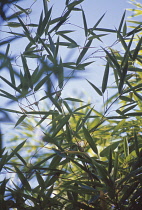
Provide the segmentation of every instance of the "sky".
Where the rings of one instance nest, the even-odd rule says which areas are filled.
[[[108,0],[110,1],[102,0],[86,0],[81,4],[86,16],[88,27],[92,27],[99,19],[105,12],[105,15],[102,21],[98,27],[116,29],[114,28],[118,28],[121,18],[126,8],[132,8],[133,6],[126,0]],[[88,83],[86,80],[86,78],[100,88],[102,80],[104,70],[103,65],[104,63],[102,59],[94,58],[94,63],[83,73],[81,72],[77,74],[80,78],[76,80],[71,81],[71,80],[67,83],[62,93],[63,98],[68,96],[75,97],[82,93],[85,97],[86,103],[88,99],[94,103],[97,108],[103,105],[101,100],[96,93]],[[28,1],[24,0],[25,1],[21,1],[20,6],[24,8],[28,8],[33,2],[32,8],[33,12],[31,16],[31,22],[35,23],[39,22],[40,15],[43,8],[43,4],[41,0],[37,0],[34,4],[33,0]],[[50,0],[49,5],[49,9],[53,4],[53,16],[56,17],[60,16],[64,8],[65,0]],[[11,45],[11,53],[16,55],[21,53],[25,46],[25,42],[20,40],[19,41]],[[101,47],[109,46],[116,40],[116,36],[110,35],[105,38],[103,43],[99,42],[95,43],[94,47],[98,47],[103,46]],[[64,60],[69,59],[75,59],[78,54],[78,49],[75,49],[71,51],[61,51],[61,56]],[[75,12],[71,17],[71,22],[76,25],[82,27],[83,25],[81,14]],[[71,35],[80,43],[80,46],[83,46],[84,42],[84,30],[79,30],[75,35]],[[5,33],[1,33],[1,39],[8,35]],[[131,12],[127,12],[126,16],[127,18]],[[3,32],[6,28],[4,25],[2,28]],[[70,29],[70,25],[64,26]],[[112,93],[110,90],[110,96]],[[15,29],[16,31],[19,29]],[[76,27],[73,28],[76,29]]]

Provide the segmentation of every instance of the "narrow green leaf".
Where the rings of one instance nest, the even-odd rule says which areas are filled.
[[[130,98],[126,96],[120,96],[119,99],[122,99],[120,100],[128,102],[132,102],[134,101]]]
[[[13,156],[14,158],[14,156],[24,145],[26,141],[27,140],[24,141],[17,146],[12,152],[12,153],[8,155],[7,159],[7,163]]]
[[[141,157],[140,156],[139,148],[137,135],[135,131],[134,130],[134,135],[135,145],[135,149],[137,156],[137,157]]]
[[[67,100],[75,102],[84,102],[82,100],[74,98],[64,98],[64,100]]]
[[[16,22],[9,22],[8,21],[7,26],[15,28],[21,27],[21,24]]]
[[[54,56],[55,52],[55,45],[49,33],[48,35],[50,44],[50,48]]]
[[[45,76],[43,79],[42,78],[36,86],[35,85],[34,91],[37,91],[48,81],[49,75]],[[50,75],[51,75],[51,74],[50,73]]]
[[[41,124],[44,120],[46,120],[49,115],[50,114],[45,114],[47,115],[44,115],[41,119],[36,125],[37,126]]]
[[[93,36],[89,37],[88,40],[98,39],[98,40],[102,42],[103,41],[99,38],[107,35],[109,34],[98,34],[98,35],[94,33],[93,32]]]
[[[122,31],[124,37],[125,35],[126,37],[127,31],[127,25],[125,20],[125,23],[123,27],[123,33]]]
[[[136,107],[138,105],[136,104],[131,106],[130,106],[127,108],[123,110],[122,109],[122,114],[124,114],[129,111]]]
[[[126,13],[126,10],[125,10],[122,17],[118,30],[119,33],[121,33],[121,31],[124,21]]]
[[[55,49],[54,54],[54,58],[56,61],[58,53],[59,49],[59,36],[58,36]]]
[[[39,186],[40,187],[42,188],[40,189],[45,189],[45,184],[44,180],[38,171],[37,173],[36,171],[36,176]]]
[[[20,10],[27,15],[31,14],[30,13],[30,9],[28,8],[29,9],[24,9],[18,5],[16,4],[13,5],[15,6]]]
[[[83,49],[80,54],[78,58],[77,59],[76,64],[78,67],[78,63],[79,65],[81,61],[84,56],[87,52],[92,42],[92,40],[89,40],[85,46],[84,45]]]
[[[124,149],[125,159],[129,154],[129,150],[128,139],[126,138],[124,138],[124,143],[123,141]]]
[[[59,88],[62,89],[63,88],[64,80],[64,69],[61,57],[60,59],[60,62],[58,67],[58,71],[57,76],[58,74],[58,80]]]
[[[78,44],[72,39],[64,34],[61,34],[62,37],[67,40],[75,46],[73,47],[78,47]]]
[[[1,79],[11,87],[18,92],[21,93],[20,89],[15,86],[15,85],[11,83],[6,79],[4,77],[0,76]]]
[[[138,54],[141,49],[142,41],[142,36],[139,40],[139,41],[134,51],[133,56],[134,61],[136,59]]]
[[[47,15],[48,11],[48,7],[47,0],[43,0],[44,11],[45,17]]]
[[[109,62],[107,62],[104,74],[103,78],[102,87],[102,92],[104,93],[106,89],[108,80],[109,70]]]
[[[83,106],[81,106],[78,108],[74,110],[74,112],[78,111],[87,107],[91,105],[92,104],[87,104]]]
[[[114,182],[117,178],[118,166],[118,159],[119,153],[117,152],[115,152],[115,158],[114,165],[113,178]]]
[[[118,92],[121,93],[123,88],[126,76],[127,75],[128,67],[129,63],[128,65],[128,60],[125,65],[122,69],[122,71],[120,77],[120,82],[118,88]]]
[[[5,112],[10,112],[20,114],[24,114],[22,112],[15,110],[10,109],[0,108],[0,110],[7,111]]]
[[[139,112],[134,112],[128,113],[124,116],[142,116],[142,112],[138,111]]]
[[[25,119],[27,115],[22,115],[18,120],[15,125],[15,128],[17,126]]]
[[[51,96],[49,96],[50,99],[55,106],[59,111],[60,112],[62,113],[62,109],[60,104],[58,103],[58,99],[54,98]]]
[[[15,166],[14,167],[19,178],[24,188],[25,189],[29,191],[31,191],[31,187],[27,179],[24,175],[22,171],[20,170]]]
[[[89,83],[93,88],[93,90],[94,88],[96,92],[101,96],[102,96],[102,92],[93,84],[89,81],[87,80]]]
[[[132,56],[130,52],[130,49],[133,42],[134,36],[134,34],[131,38],[126,51],[123,57],[122,63],[121,64],[121,68],[123,65],[124,67],[127,62],[128,62],[130,56],[131,59],[132,57]]]
[[[142,24],[139,24],[137,27],[132,30],[133,31],[128,32],[126,36],[128,37],[135,34],[136,33],[142,30],[142,26],[141,28]]]
[[[27,78],[25,78],[27,81],[28,86],[32,89],[33,87],[31,76],[29,70],[26,59],[25,58],[23,55],[21,55],[23,66],[25,74],[25,77]]]
[[[127,185],[127,187],[125,191],[122,191],[125,193],[123,193],[121,198],[119,202],[121,203],[125,203],[126,200],[130,200],[129,199],[133,194],[133,193],[138,187],[139,182],[133,182],[129,185]]]
[[[110,58],[110,60],[114,65],[116,68],[118,72],[119,77],[120,75],[120,66],[116,58],[113,58],[115,57],[111,55],[107,50],[103,49],[108,57],[109,59],[108,58],[108,62]]]
[[[7,92],[1,89],[0,90],[1,92],[5,94],[4,98],[5,97],[8,98],[14,101],[18,101],[18,99],[14,96]]]
[[[48,198],[50,198],[52,194],[54,189],[52,185],[50,188],[49,187],[46,195],[46,198],[50,199]]]
[[[17,153],[14,154],[18,157],[19,161],[20,159],[21,161],[24,165],[25,166],[27,167],[27,163],[21,155],[17,152]]]
[[[92,137],[87,129],[83,126],[83,130],[86,141],[87,141],[91,148],[94,152],[95,153],[98,155],[98,150],[93,138]]]
[[[111,135],[114,135],[120,128],[121,130],[123,126],[126,121],[124,118],[122,121],[121,119],[121,121],[117,123],[116,128],[115,126]]]
[[[82,9],[82,14],[84,27],[85,34],[86,38],[88,34],[88,31],[86,19],[84,11]]]
[[[14,74],[15,76],[14,70],[10,61],[8,62],[7,63],[8,67],[10,72],[11,82],[15,87],[16,85],[15,78]]]
[[[106,157],[109,156],[110,152],[110,148],[112,153],[118,146],[119,144],[119,142],[114,142],[116,143],[112,143],[112,144],[108,146],[100,152],[100,156],[102,157]]]
[[[30,33],[26,26],[23,22],[19,17],[17,17],[21,25],[25,31],[26,33],[30,35]]]
[[[99,24],[105,15],[105,13],[104,13],[94,26],[91,30],[95,30],[96,28]]]
[[[63,127],[68,121],[70,119],[70,115],[66,115],[66,116],[61,119],[63,120],[61,120],[59,125],[58,126],[54,131],[52,135],[52,137],[55,137],[57,134]]]
[[[52,57],[52,53],[51,52],[48,48],[46,44],[44,42],[39,36],[38,38],[40,42],[43,46],[49,55]]]
[[[54,157],[53,158],[49,166],[49,169],[56,169],[56,167],[58,167],[60,162],[62,159],[62,157],[57,155]]]
[[[112,151],[110,146],[109,151],[108,164],[108,173],[110,174],[112,170]]]
[[[72,10],[74,7],[84,1],[85,0],[80,0],[76,1],[76,0],[75,1],[69,4],[67,4],[68,8]]]
[[[67,102],[65,101],[63,101],[63,103],[70,114],[72,115],[72,111]]]
[[[65,35],[63,34],[74,32],[73,30],[64,30],[56,32],[56,35],[61,35],[61,34]]]

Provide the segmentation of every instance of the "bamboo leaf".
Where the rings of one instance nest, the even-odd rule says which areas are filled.
[[[96,92],[101,96],[102,96],[102,92],[93,84],[89,81],[87,80],[89,83],[93,88],[93,90],[94,88]]]
[[[76,102],[84,102],[82,100],[74,98],[69,98],[71,97],[67,98],[64,98],[64,100],[66,100]]]
[[[124,118],[123,121],[122,119],[119,123],[118,121],[116,128],[115,126],[112,133],[113,136],[120,128],[121,130],[123,126],[126,121]]]
[[[60,123],[56,129],[54,131],[52,135],[52,137],[55,137],[57,134],[63,127],[68,121],[70,118],[70,117],[71,116],[67,115],[61,119]]]
[[[104,13],[94,26],[92,29],[93,30],[97,29],[96,28],[99,24],[105,15],[107,13]]]
[[[139,148],[137,135],[135,131],[134,130],[134,135],[135,145],[135,149],[137,156],[137,157],[141,157],[140,156]]]
[[[94,152],[95,153],[98,155],[98,152],[97,147],[94,141],[94,140],[87,129],[83,126],[83,130],[86,141],[87,141],[91,148]]]
[[[62,114],[62,109],[60,105],[57,100],[59,99],[54,98],[51,96],[49,96],[50,99],[55,106],[55,108],[56,106],[60,113],[61,112]]]
[[[109,150],[108,164],[108,173],[110,174],[112,170],[112,153],[111,146]]]
[[[118,159],[119,153],[117,152],[115,152],[115,158],[114,165],[113,178],[114,182],[115,181],[117,177],[118,167]]]
[[[6,95],[2,95],[5,97],[10,99],[14,101],[18,101],[18,99],[14,96],[7,92],[1,89],[0,90],[1,92],[5,94]],[[1,95],[1,94],[0,93],[0,95]]]
[[[17,146],[12,152],[9,156],[8,154],[7,161],[8,162],[13,156],[14,158],[15,153],[16,155],[17,153],[24,145],[26,141],[27,140],[24,141]]]
[[[92,42],[92,40],[89,40],[86,45],[85,45],[78,58],[76,62],[77,67],[78,65],[78,63],[79,65],[81,61],[83,57],[84,57],[88,50]]]
[[[84,27],[85,34],[86,38],[88,34],[87,24],[85,14],[83,10],[82,9],[82,14]]]
[[[25,119],[27,115],[22,115],[18,120],[15,125],[15,128],[17,126]]]
[[[8,81],[8,80],[1,76],[0,77],[1,79],[11,87],[18,92],[21,93],[20,89],[13,84]]]
[[[100,152],[100,156],[102,157],[106,157],[110,155],[110,150],[111,148],[111,152],[115,150],[118,146],[120,142],[114,142],[116,143],[112,143],[112,144],[108,146]]]
[[[35,86],[34,91],[38,91],[48,80],[48,79],[51,74],[44,77],[44,78],[40,80],[38,84]]]
[[[108,80],[109,70],[109,62],[107,62],[104,74],[103,78],[102,87],[102,92],[104,93],[106,89]]]
[[[22,171],[21,173],[21,169],[20,171],[15,165],[14,167],[19,178],[23,186],[26,190],[31,191],[31,187],[27,179],[24,175]]]
[[[126,10],[125,10],[122,17],[118,30],[119,33],[121,33],[121,31],[124,21],[126,13]]]
[[[139,52],[141,48],[142,42],[142,36],[139,40],[139,41],[134,51],[133,56],[133,60],[135,60],[136,59]]]

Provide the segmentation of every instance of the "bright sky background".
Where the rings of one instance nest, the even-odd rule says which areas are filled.
[[[86,0],[81,4],[85,13],[88,25],[88,27],[92,27],[104,13],[106,13],[102,21],[98,27],[116,29],[114,28],[118,28],[120,21],[125,9],[134,7],[126,0]],[[77,74],[83,79],[77,80],[69,81],[65,87],[63,92],[62,97],[70,96],[75,97],[83,91],[86,95],[86,103],[89,97],[93,103],[94,103],[96,107],[102,105],[102,99],[101,102],[97,94],[92,88],[86,81],[86,78],[96,85],[97,87],[101,87],[102,77],[105,69],[101,65],[103,64],[101,60],[94,58],[95,62],[85,73],[80,72],[81,75]],[[42,0],[37,0],[32,7],[33,12],[31,18],[31,23],[38,23],[39,21],[40,15],[43,8],[43,4]],[[50,0],[49,7],[53,5],[53,16],[56,17],[60,16],[64,8],[65,0]],[[23,51],[26,44],[21,40],[14,42],[11,46],[11,52],[15,54],[19,53]],[[71,17],[71,22],[77,25],[82,27],[83,24],[80,12],[75,12]],[[105,40],[103,44],[101,42],[97,43],[95,47],[99,45],[103,47],[111,45],[117,38],[110,35],[103,40]],[[35,1],[29,0],[31,1],[25,0],[20,3],[20,7],[27,8]],[[75,36],[76,40],[81,43],[84,37],[84,31],[82,30],[77,34]],[[68,55],[66,51],[61,52],[61,57],[69,59],[68,58],[72,55]],[[73,56],[77,56],[79,52],[76,47],[72,52]],[[8,35],[4,34],[6,33],[1,33],[1,39]],[[126,17],[130,16],[130,12],[127,12]],[[2,27],[3,31],[7,27]],[[18,33],[18,28],[16,30]],[[102,33],[104,32],[99,32]]]

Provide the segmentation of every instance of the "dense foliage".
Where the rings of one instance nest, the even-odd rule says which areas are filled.
[[[104,18],[104,14],[89,29],[84,10],[81,5],[84,0],[72,1],[66,0],[62,15],[54,18],[47,1],[43,0],[43,11],[40,16],[38,23],[32,22],[31,16],[33,3],[29,9],[21,8],[20,1],[9,4],[13,11],[12,15],[5,14],[3,24],[8,27],[7,33],[11,35],[0,41],[1,46],[5,47],[5,52],[0,51],[1,73],[0,79],[3,85],[0,90],[0,96],[8,99],[9,107],[0,109],[3,117],[1,121],[8,117],[9,112],[18,116],[15,128],[9,140],[8,147],[2,148],[3,132],[1,133],[0,164],[1,173],[0,188],[0,210],[14,209],[21,210],[27,209],[34,210],[62,209],[69,210],[89,210],[93,209],[98,210],[114,209],[129,210],[140,209],[142,204],[142,139],[141,135],[142,97],[141,93],[142,87],[141,79],[142,75],[141,34],[141,29],[142,22],[135,21],[134,17],[129,21],[130,27],[125,19],[126,12],[123,13],[118,29],[99,28],[100,21]],[[100,51],[103,56],[104,71],[101,87],[89,81],[90,87],[104,100],[103,111],[97,110],[92,102],[85,102],[78,97],[62,97],[62,92],[65,91],[66,84],[76,77],[76,72],[82,72],[89,66],[93,65],[94,59],[92,55]],[[11,44],[20,40],[24,40],[25,48],[18,57],[11,53]],[[103,44],[103,37],[113,35],[117,40],[108,47],[104,46],[94,50],[94,41]],[[72,13],[80,15],[84,25],[77,27],[68,22]],[[76,60],[63,61],[61,54],[65,49],[76,53]],[[84,34],[84,45],[76,41],[72,35],[77,30]],[[135,9],[135,15],[142,15],[142,5],[132,0]],[[110,88],[114,89],[114,95],[109,98],[108,93]],[[8,69],[5,77],[5,69]],[[13,146],[10,150],[9,144]],[[111,82],[108,81],[111,76]]]

